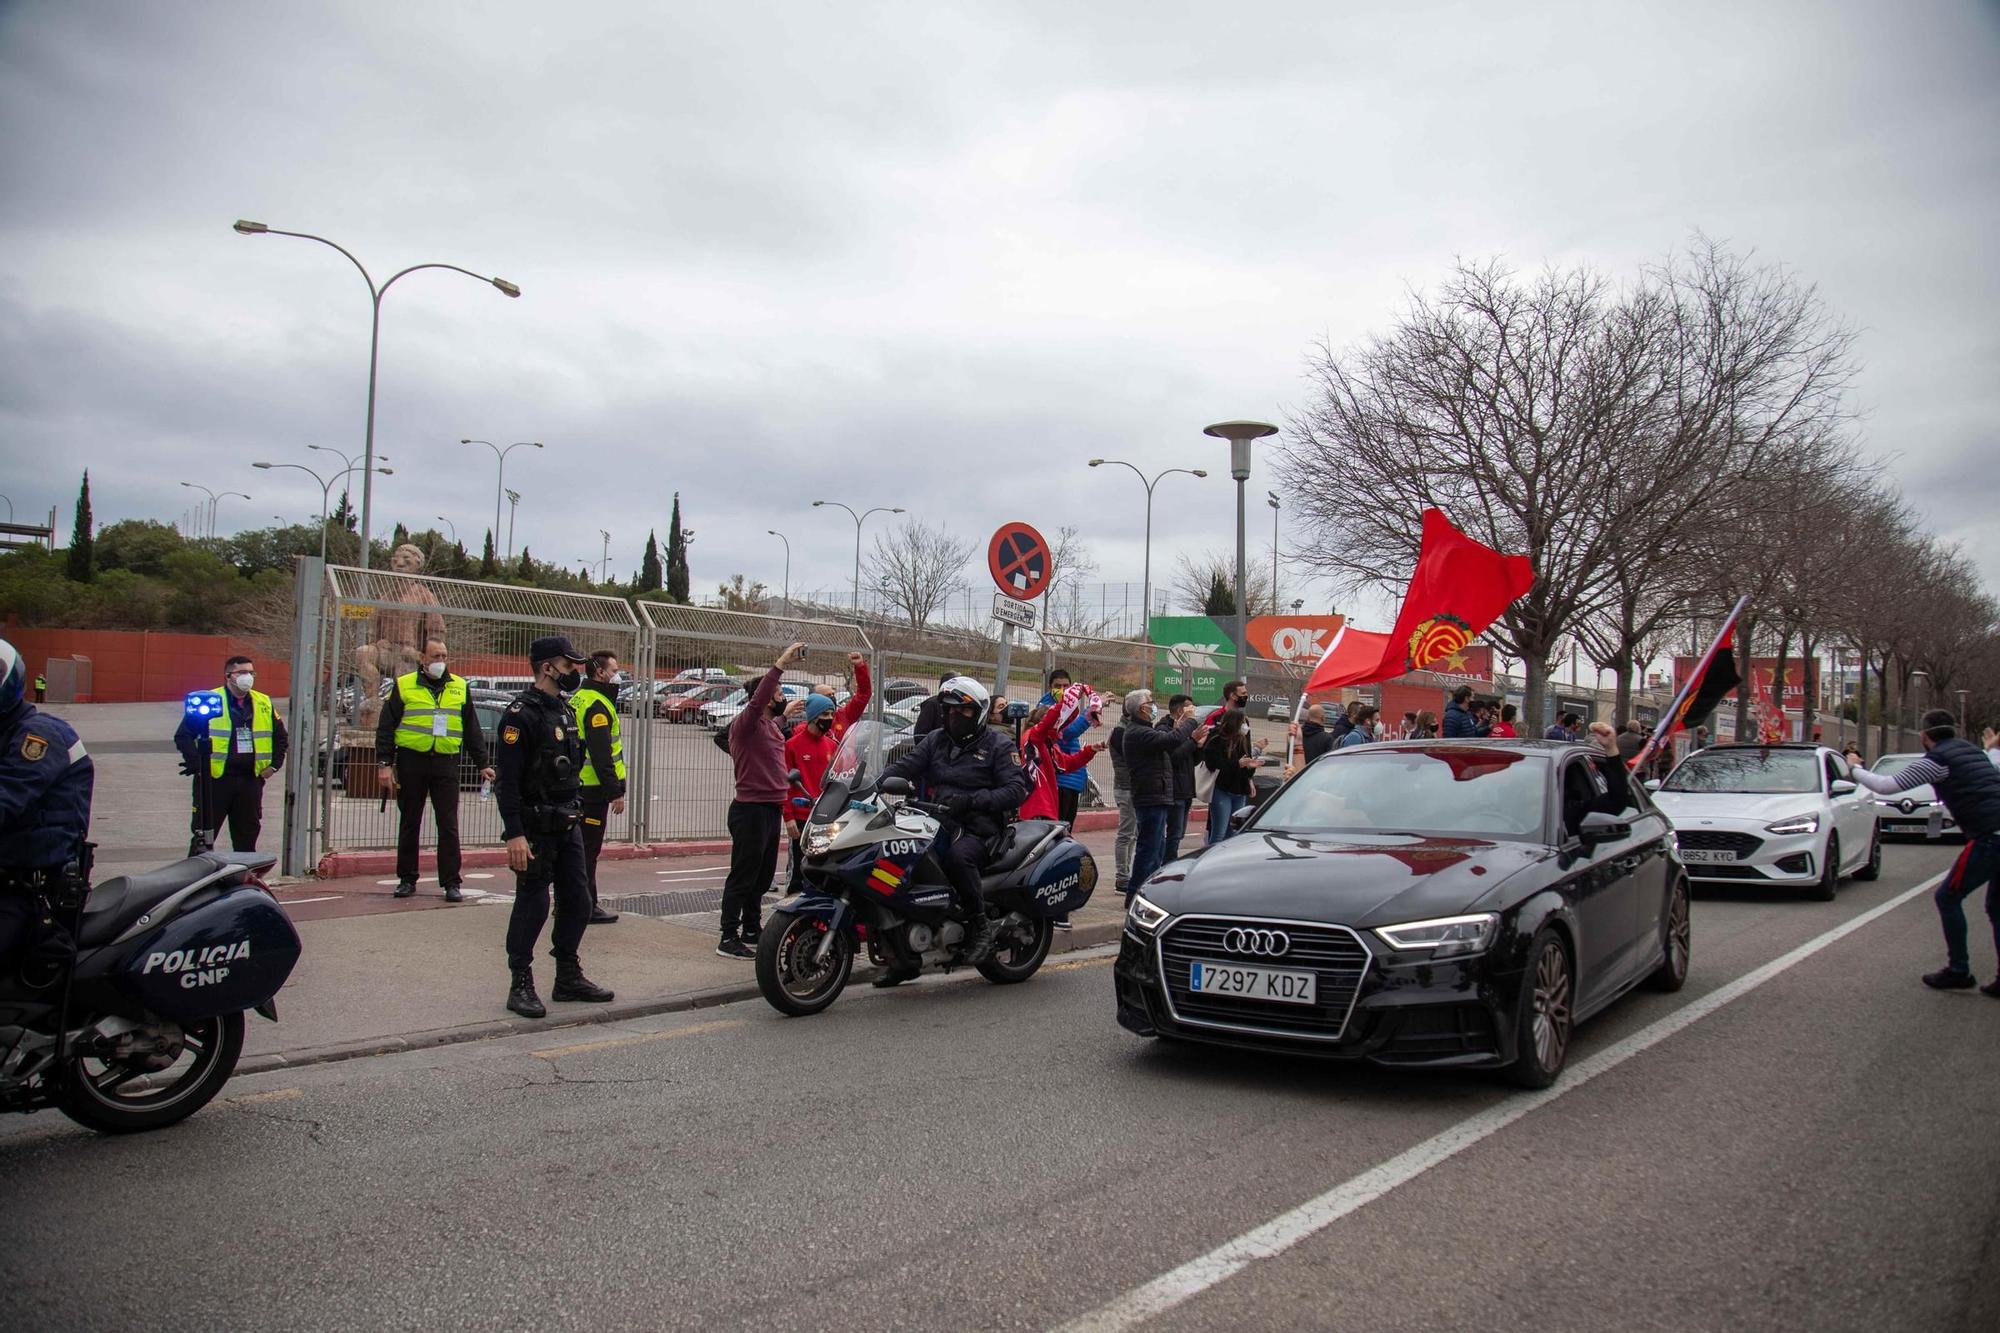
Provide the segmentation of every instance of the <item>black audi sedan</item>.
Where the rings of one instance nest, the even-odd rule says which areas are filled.
[[[1244,819],[1233,837],[1168,864],[1137,888],[1130,901],[1115,976],[1118,1022],[1137,1034],[1406,1066],[1498,1069],[1524,1087],[1549,1086],[1565,1064],[1574,1027],[1644,981],[1668,991],[1684,984],[1690,955],[1688,883],[1667,822],[1614,756],[1568,742],[1431,740],[1366,745],[1325,754]]]

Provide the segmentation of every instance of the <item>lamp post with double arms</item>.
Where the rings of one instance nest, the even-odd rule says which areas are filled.
[[[879,512],[901,514],[906,511],[900,507],[875,507],[859,513],[845,503],[822,500],[813,500],[812,507],[837,507],[846,511],[854,518],[856,529],[855,557],[852,590],[854,615],[859,616],[859,604],[858,591],[861,556],[862,525],[867,517]]]
[[[520,441],[502,447],[488,440],[468,438],[462,438],[460,443],[475,443],[485,445],[495,452],[498,465],[496,475],[496,494],[494,532],[498,540],[501,500],[504,493],[504,457],[515,448],[524,447],[544,448],[540,441]],[[511,533],[508,552],[511,558]]]
[[[408,266],[378,285],[356,256],[332,240],[313,234],[271,228],[260,222],[239,219],[233,225],[234,231],[247,236],[278,235],[311,240],[334,248],[353,263],[369,288],[372,308],[370,353],[364,449],[363,496],[361,518],[360,567],[365,570],[369,565],[372,512],[372,483],[374,456],[374,434],[381,303],[389,288],[408,274],[426,269],[445,269],[460,273],[490,285],[510,298],[518,298],[522,292],[517,285],[503,278],[486,276],[452,264],[426,263]]]
[[[216,496],[215,492],[202,485],[183,480],[179,483],[182,487],[199,490],[209,498],[198,507],[198,519],[194,525],[197,537],[204,538],[209,535],[210,515]]]
[[[326,560],[328,513],[331,487],[352,473],[361,470],[358,464],[352,465],[323,479],[314,469],[302,465],[290,464],[276,464],[262,461],[251,464],[254,468],[262,470],[303,470],[322,486],[322,504],[320,516],[320,558],[323,566]],[[383,475],[393,475],[393,468],[379,467],[374,470]]]
[[[1146,493],[1142,587],[1142,638],[1150,639],[1150,623],[1152,612],[1150,577],[1150,547],[1154,490],[1160,480],[1167,476],[1181,473],[1200,479],[1208,475],[1204,469],[1172,468],[1166,469],[1149,477],[1137,466],[1125,460],[1101,458],[1088,459],[1088,467],[1095,468],[1108,465],[1123,466],[1132,471],[1141,481]]]

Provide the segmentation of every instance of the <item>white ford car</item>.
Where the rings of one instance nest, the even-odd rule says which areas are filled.
[[[1879,874],[1881,855],[1876,798],[1852,781],[1846,761],[1832,749],[1810,745],[1752,745],[1715,745],[1688,756],[1663,783],[1652,784],[1656,803],[1673,823],[1681,859],[1694,882],[1773,885],[1800,888],[1815,899],[1831,901],[1843,876],[1872,881]]]
[[[1947,835],[1958,836],[1960,831],[1951,815],[1937,799],[1932,785],[1924,784],[1893,795],[1876,795],[1879,828],[1883,836],[1937,837]],[[1868,767],[1869,771],[1884,777],[1892,776],[1912,762],[1924,757],[1921,753],[1885,754]]]

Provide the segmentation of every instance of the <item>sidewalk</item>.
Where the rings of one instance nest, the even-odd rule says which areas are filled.
[[[446,906],[430,880],[412,900],[389,899],[394,880],[351,879],[291,885],[279,892],[295,919],[304,947],[299,963],[278,999],[279,1023],[250,1016],[241,1072],[253,1072],[586,1023],[603,1023],[757,997],[753,963],[716,956],[716,903],[724,864],[712,858],[697,866],[676,858],[659,862],[625,862],[600,865],[600,891],[609,906],[624,912],[618,924],[590,928],[580,951],[588,975],[618,993],[612,1004],[556,1004],[546,999],[554,976],[545,929],[537,959],[537,982],[551,1013],[543,1020],[519,1019],[504,1008],[508,979],[502,944],[511,906],[511,878],[467,879],[468,902]],[[1120,932],[1124,906],[1111,874],[1111,833],[1083,838],[1098,863],[1101,882],[1090,904],[1073,918],[1073,931],[1055,935],[1056,952],[1113,942]],[[863,984],[875,974],[862,956],[851,985]],[[780,899],[767,895],[766,911]]]

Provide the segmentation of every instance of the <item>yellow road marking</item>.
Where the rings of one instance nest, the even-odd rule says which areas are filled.
[[[536,1058],[549,1060],[598,1051],[710,1032],[742,1026],[744,1020],[732,1019],[707,1022],[663,1032],[603,1040],[531,1052]]]
[[[295,1099],[303,1096],[300,1088],[293,1087],[252,1094],[229,1099],[232,1103],[240,1105],[250,1105]]]

